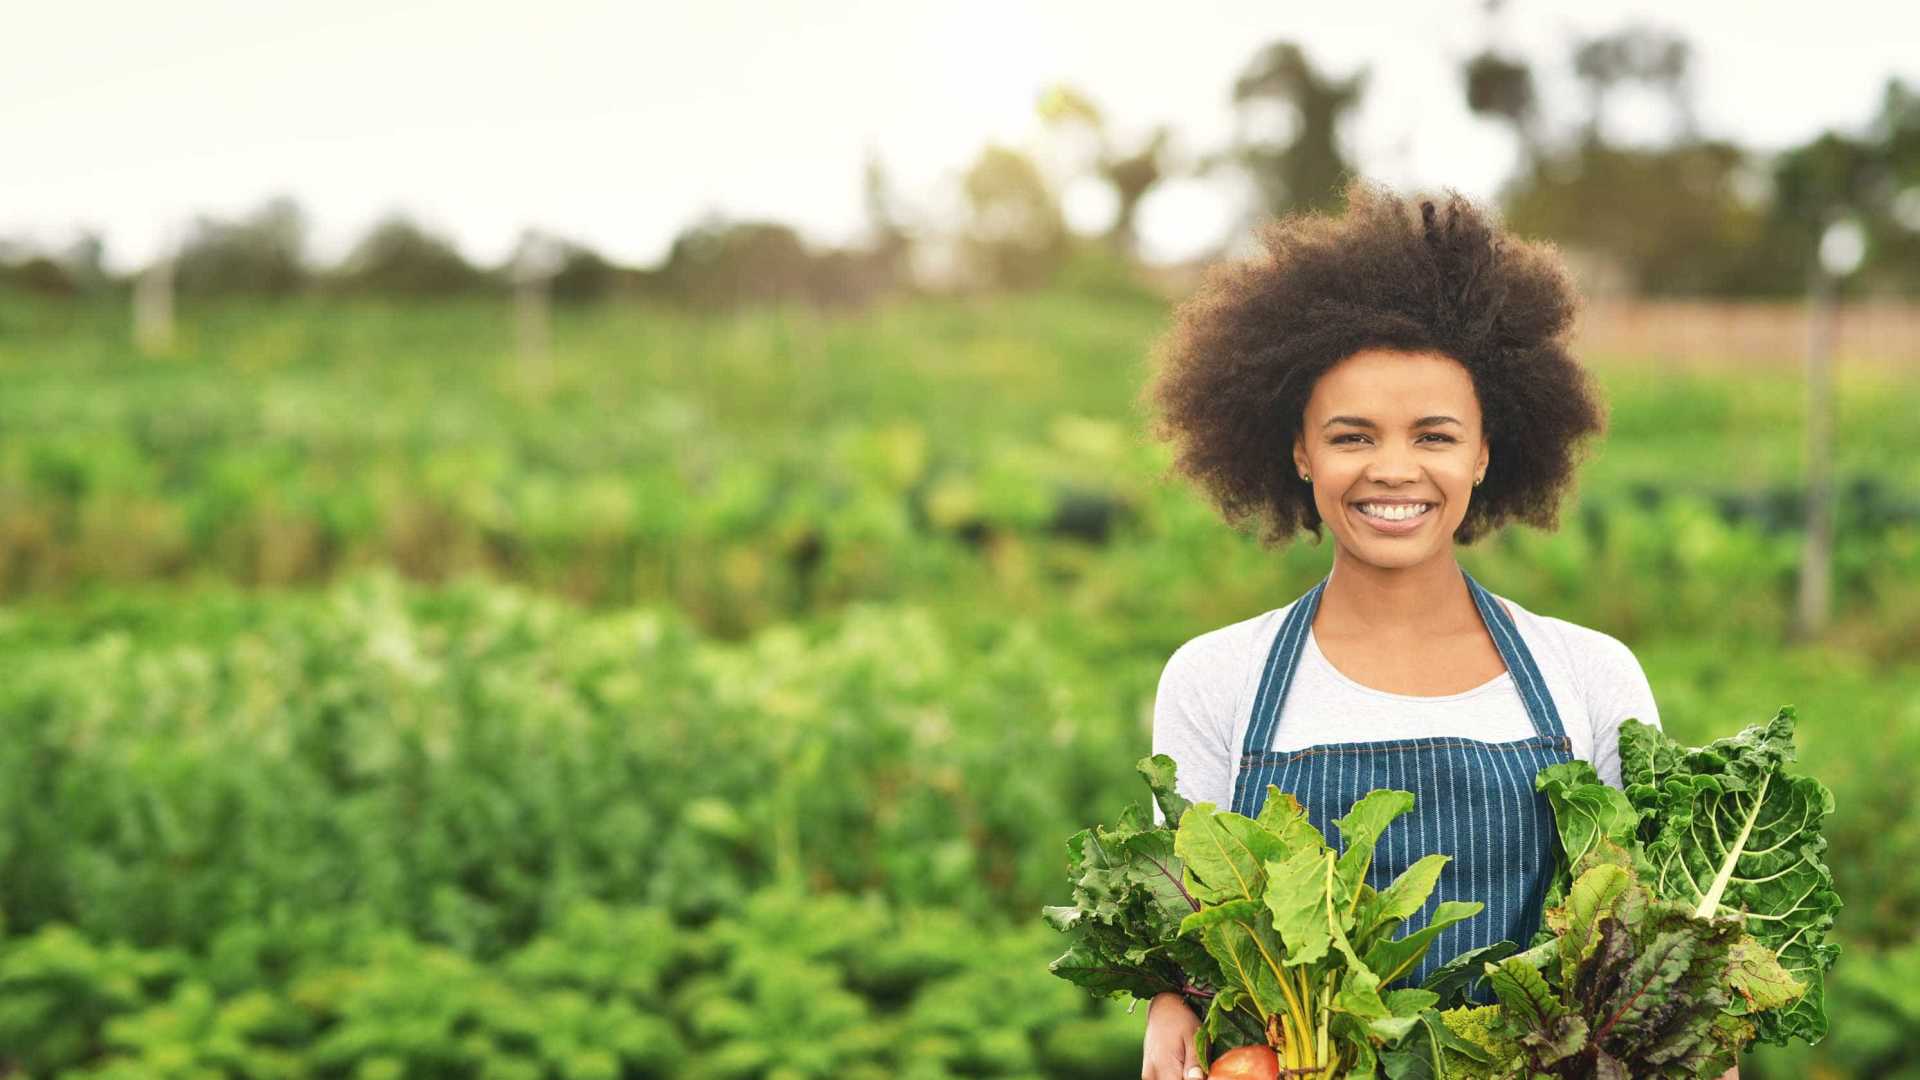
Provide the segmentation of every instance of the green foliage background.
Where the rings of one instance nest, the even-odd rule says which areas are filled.
[[[1064,838],[1136,797],[1159,666],[1186,637],[1286,602],[1326,571],[1327,544],[1265,552],[1162,473],[1133,405],[1166,305],[1079,265],[1072,288],[1007,298],[903,304],[855,318],[780,309],[698,317],[633,306],[559,311],[550,367],[522,369],[504,304],[297,300],[189,308],[171,356],[135,357],[120,308],[0,298],[0,1072],[37,1077],[1114,1077],[1137,1068],[1142,1015],[1086,996],[1044,971],[1060,943],[1036,913],[1064,895]],[[1803,762],[1836,792],[1829,860],[1846,903],[1827,1042],[1742,1063],[1747,1077],[1919,1075],[1920,823],[1906,781],[1920,761],[1920,370],[1843,368],[1836,436],[1842,493],[1834,628],[1823,645],[1782,646],[1799,553],[1795,499],[1803,436],[1798,366],[1688,375],[1651,357],[1591,357],[1613,399],[1612,427],[1555,534],[1515,528],[1460,553],[1475,577],[1532,608],[1621,636],[1646,666],[1668,731],[1695,744],[1797,705]]]

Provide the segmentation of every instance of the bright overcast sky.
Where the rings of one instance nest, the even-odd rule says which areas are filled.
[[[1857,131],[1873,112],[1889,75],[1920,83],[1920,4],[1865,0],[1801,3],[1512,0],[1496,25],[1473,0],[1301,4],[1275,0],[1196,0],[1176,5],[1084,0],[824,0],[497,4],[379,0],[6,3],[0,58],[0,233],[58,245],[84,225],[104,231],[113,265],[142,262],[196,213],[238,214],[283,191],[310,212],[317,255],[333,259],[380,214],[401,209],[454,236],[471,258],[497,260],[527,224],[571,235],[631,264],[656,263],[678,231],[707,212],[788,220],[819,244],[857,240],[863,224],[861,170],[867,147],[876,148],[907,208],[930,214],[951,203],[953,176],[987,140],[1036,146],[1035,100],[1055,80],[1073,83],[1104,108],[1123,144],[1157,122],[1172,125],[1188,151],[1215,149],[1231,130],[1230,83],[1256,49],[1278,37],[1297,41],[1324,71],[1372,70],[1364,103],[1344,133],[1362,169],[1380,180],[1490,195],[1514,162],[1510,138],[1465,110],[1456,68],[1489,35],[1533,60],[1559,123],[1579,114],[1566,42],[1643,17],[1693,42],[1701,130],[1770,149],[1833,126]],[[1183,257],[1219,241],[1243,196],[1236,187],[1192,183],[1169,187],[1142,208],[1149,256]],[[1622,102],[1620,131],[1651,136],[1663,129],[1652,101]],[[1069,199],[1070,219],[1090,230],[1106,207],[1083,188]]]

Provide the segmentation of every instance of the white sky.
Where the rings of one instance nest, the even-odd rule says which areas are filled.
[[[0,3],[0,233],[58,245],[82,225],[104,230],[113,266],[139,264],[197,213],[241,214],[276,192],[292,194],[312,216],[314,254],[331,260],[381,214],[399,209],[452,234],[471,258],[501,259],[522,227],[535,224],[590,243],[622,262],[654,264],[678,231],[708,211],[789,221],[820,244],[857,240],[864,222],[860,176],[867,147],[876,148],[908,210],[933,213],[952,202],[954,176],[990,138],[1032,149],[1041,137],[1034,106],[1044,86],[1066,80],[1102,106],[1124,144],[1158,122],[1173,125],[1187,151],[1213,150],[1229,135],[1231,81],[1258,47],[1283,36],[1301,44],[1320,68],[1340,75],[1369,64],[1369,92],[1344,134],[1364,171],[1396,185],[1453,186],[1472,196],[1489,196],[1514,163],[1510,138],[1466,111],[1456,68],[1489,34],[1533,60],[1555,121],[1569,124],[1581,108],[1567,65],[1570,39],[1643,17],[1693,42],[1700,128],[1768,149],[1799,141],[1824,128],[1860,129],[1892,74],[1920,83],[1920,4],[1869,0],[1682,2],[1512,0],[1497,24],[1472,0],[1305,4],[1283,0],[1195,0],[1173,5],[1090,0],[825,0],[498,4],[398,0]],[[1142,208],[1149,256],[1183,258],[1220,240],[1245,196],[1223,182],[1171,186]],[[1650,137],[1664,130],[1654,101],[1622,101],[1620,131]],[[1069,198],[1070,219],[1091,230],[1107,206],[1082,189]]]

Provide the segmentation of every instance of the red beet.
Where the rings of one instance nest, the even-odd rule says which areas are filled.
[[[1235,1048],[1214,1059],[1207,1080],[1278,1080],[1279,1064],[1276,1053],[1266,1046],[1257,1044]]]

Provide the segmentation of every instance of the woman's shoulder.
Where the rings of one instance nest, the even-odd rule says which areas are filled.
[[[1175,649],[1167,662],[1167,672],[1185,674],[1201,668],[1211,672],[1244,665],[1260,650],[1270,643],[1280,624],[1295,602],[1199,633],[1187,639]]]
[[[1638,658],[1627,644],[1611,634],[1558,617],[1532,612],[1506,598],[1500,598],[1509,606],[1519,630],[1537,654],[1543,652],[1555,659],[1571,680],[1574,690],[1584,699],[1596,724],[1603,727],[1616,722],[1622,710],[1658,727],[1659,722],[1649,680]]]
[[[1606,632],[1558,617],[1532,611],[1510,599],[1496,594],[1496,598],[1507,606],[1521,632],[1531,642],[1538,641],[1555,650],[1575,670],[1615,668],[1629,665],[1637,669],[1638,661],[1625,643]]]

